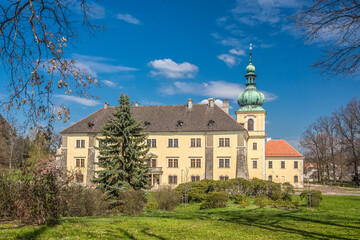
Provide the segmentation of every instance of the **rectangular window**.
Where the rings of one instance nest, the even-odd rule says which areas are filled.
[[[219,168],[224,168],[224,159],[219,159]]]
[[[156,159],[152,159],[151,162],[151,166],[152,168],[156,168],[157,163],[156,165],[157,162]]]
[[[219,147],[229,147],[230,145],[230,138],[219,138]]]
[[[196,159],[196,166],[197,168],[201,168],[201,159]]]
[[[191,182],[193,182],[200,181],[200,176],[191,176]]]
[[[297,175],[295,175],[294,178],[294,183],[298,183],[299,180]]]
[[[168,167],[171,168],[177,168],[178,166],[178,159],[168,159]]]
[[[229,147],[230,145],[230,138],[225,138],[225,147]]]
[[[230,168],[230,159],[219,159],[219,168]]]
[[[225,168],[230,168],[230,159],[224,159],[225,161]]]
[[[168,139],[168,147],[178,147],[178,139]]]
[[[281,169],[285,169],[285,161],[281,161]]]
[[[221,180],[225,181],[229,179],[229,177],[227,176],[220,176],[220,180]]]
[[[191,168],[195,168],[196,164],[194,163],[196,162],[195,159],[191,159]]]
[[[178,159],[173,159],[174,161],[174,168],[178,168]]]
[[[201,138],[191,138],[191,147],[201,147]]]
[[[223,147],[224,145],[224,138],[219,138],[219,147]]]
[[[152,148],[156,148],[156,139],[147,139],[147,145]]]
[[[268,163],[268,168],[271,169],[273,168],[273,163],[274,162],[270,161]]]
[[[201,168],[201,159],[191,159],[191,165],[190,163],[191,168]]]
[[[175,175],[170,175],[169,174],[168,179],[169,184],[177,184],[177,176]]]
[[[76,140],[76,148],[85,148],[85,140]]]
[[[85,159],[76,159],[76,167],[78,167],[81,168],[79,167],[84,168],[85,166]]]
[[[294,161],[294,169],[298,169],[298,161]]]
[[[253,169],[257,169],[258,167],[258,166],[257,162],[258,164],[257,160],[253,160],[252,165],[253,165]]]
[[[257,143],[255,141],[253,144],[253,150],[257,150]]]

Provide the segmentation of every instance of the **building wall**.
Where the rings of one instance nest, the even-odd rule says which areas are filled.
[[[265,140],[266,136],[265,129],[265,125],[266,111],[252,112],[246,112],[236,111],[237,121],[242,124],[244,124],[245,129],[248,129],[248,119],[254,119],[254,131],[248,131],[249,137],[247,143],[247,161],[249,172],[249,177],[250,179],[254,178],[265,179],[265,171],[264,167],[265,163]],[[253,161],[257,161],[257,168],[253,168]],[[257,148],[255,151],[253,148],[253,143],[257,143]]]
[[[222,176],[227,176],[230,178],[235,178],[237,173],[242,172],[247,173],[247,166],[241,165],[242,170],[237,169],[239,154],[245,154],[246,132],[242,131],[239,132],[213,132],[183,133],[179,132],[157,133],[150,133],[148,139],[156,139],[156,147],[151,147],[149,152],[156,161],[157,167],[161,168],[162,172],[160,179],[160,185],[167,184],[169,175],[176,175],[178,184],[189,181],[191,181],[191,176],[198,176],[203,180],[208,174],[208,178],[218,180]],[[98,147],[98,141],[93,139],[96,137],[83,134],[70,134],[62,137],[66,142],[67,148],[62,150],[66,157],[66,170],[80,172],[84,175],[84,180],[83,184],[91,185],[91,180],[97,167],[93,162],[96,161],[96,157],[99,153],[94,149],[94,145]],[[230,147],[219,147],[219,138],[230,138]],[[230,159],[230,168],[219,168],[219,159],[226,159]],[[201,168],[191,168],[191,158],[196,159],[201,159]],[[191,147],[191,138],[201,138],[201,147]],[[178,168],[168,167],[168,159],[178,159]],[[174,139],[178,139],[178,147],[168,147],[168,138]],[[76,158],[81,158],[85,159],[85,166],[81,168],[76,167]],[[85,148],[76,148],[76,140],[85,140]],[[205,164],[206,157],[210,162],[211,177],[205,168]],[[210,155],[206,156],[206,148],[212,150]],[[213,139],[209,143],[206,147],[206,139]]]
[[[77,134],[75,135],[68,135],[66,136],[67,142],[67,147],[66,160],[67,170],[74,173],[79,172],[84,175],[83,180],[84,178],[83,184],[85,185],[86,184],[87,174],[89,154],[89,141],[90,137],[86,134]],[[85,167],[81,168],[76,167],[76,160],[77,158],[81,158],[85,159]],[[85,140],[85,148],[76,148],[76,140]]]
[[[161,167],[163,172],[160,184],[168,184],[168,179],[169,175],[177,175],[179,184],[187,181],[191,181],[191,176],[200,176],[200,179],[208,178],[218,180],[222,176],[227,176],[230,178],[236,178],[236,171],[238,138],[238,134],[244,134],[244,132],[237,133],[217,132],[209,132],[205,133],[149,133],[149,139],[156,139],[157,143],[156,148],[150,148],[150,153],[156,155],[157,163],[157,167]],[[179,148],[168,147],[168,138],[177,138],[179,142]],[[219,138],[230,138],[230,147],[219,147]],[[219,159],[230,159],[230,168],[219,168]],[[212,161],[209,166],[211,169],[211,173],[206,172],[206,154],[207,148],[211,150],[212,155],[208,157],[208,161]],[[168,167],[168,159],[174,159],[174,158],[178,159],[179,168],[174,168]],[[196,159],[201,159],[201,168],[191,168],[191,158]],[[191,138],[201,138],[201,147],[191,147]],[[241,138],[240,146],[244,146],[244,138]],[[208,144],[206,147],[206,139],[208,139]],[[211,178],[206,176],[212,174]]]
[[[266,157],[266,180],[270,179],[269,178],[269,175],[272,175],[272,181],[277,182],[288,182],[298,187],[303,187],[303,179],[302,175],[303,171],[303,157]],[[299,183],[294,183],[294,175],[298,176],[299,181],[297,182]],[[283,170],[281,167],[281,161],[285,161],[285,167]],[[298,167],[296,170],[294,167],[294,162],[298,160]],[[269,169],[269,161],[272,161],[273,167],[272,169]]]

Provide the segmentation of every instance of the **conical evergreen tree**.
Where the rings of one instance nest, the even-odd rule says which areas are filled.
[[[96,171],[97,175],[93,181],[98,187],[102,188],[113,197],[117,197],[121,191],[130,188],[137,190],[146,187],[148,183],[147,175],[148,171],[148,159],[147,155],[149,148],[146,144],[147,134],[143,131],[145,128],[141,126],[141,122],[136,120],[131,113],[131,105],[128,96],[121,95],[119,101],[119,106],[117,106],[112,118],[101,128],[101,137],[97,139],[100,141],[100,146],[97,148],[100,153],[97,164],[102,170]]]

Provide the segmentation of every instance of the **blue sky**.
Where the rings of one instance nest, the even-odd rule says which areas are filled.
[[[92,88],[91,93],[100,97],[100,102],[81,99],[74,96],[70,97],[59,93],[54,95],[54,99],[57,104],[66,104],[70,107],[71,119],[68,123],[56,123],[56,130],[59,131],[102,107],[105,101],[115,106],[120,93],[128,94],[132,101],[139,101],[141,105],[178,104],[185,104],[188,98],[192,98],[196,104],[210,97],[217,99],[229,98],[232,117],[238,106],[235,99],[244,89],[249,44],[253,42],[253,62],[256,68],[258,89],[264,92],[266,98],[263,106],[267,111],[267,121],[266,130],[269,137],[277,139],[283,138],[296,146],[305,127],[321,115],[329,114],[335,109],[347,103],[351,98],[359,96],[360,81],[355,79],[337,79],[325,80],[314,70],[309,67],[321,53],[319,43],[306,43],[297,30],[292,29],[293,23],[290,17],[301,8],[303,1],[289,0],[269,0],[247,1],[213,0],[193,1],[188,0],[156,1],[117,1],[105,0],[97,3],[102,12],[95,20],[105,25],[106,30],[98,33],[95,38],[90,38],[86,32],[81,33],[80,44],[69,53],[78,59],[80,64],[99,79],[103,88]]]

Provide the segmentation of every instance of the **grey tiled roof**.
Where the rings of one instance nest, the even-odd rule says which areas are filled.
[[[132,107],[131,111],[136,119],[143,122],[147,127],[146,132],[190,132],[213,131],[241,131],[245,129],[230,116],[215,104],[214,108],[210,108],[207,104],[194,104],[190,110],[186,105],[168,105]],[[115,111],[115,107],[110,107],[106,109],[102,108],[60,132],[61,134],[78,133],[98,133],[107,120],[112,117],[112,112]]]

